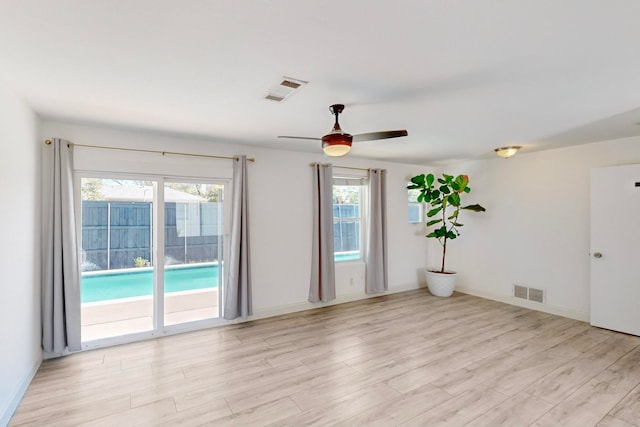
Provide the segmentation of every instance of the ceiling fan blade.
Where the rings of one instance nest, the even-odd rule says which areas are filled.
[[[309,137],[291,136],[277,136],[277,138],[297,139],[311,140],[315,140],[320,141],[321,139],[322,138]]]
[[[401,137],[408,136],[407,130],[392,130],[390,131],[385,131],[373,132],[361,134],[353,135],[353,142],[357,142],[384,139]]]

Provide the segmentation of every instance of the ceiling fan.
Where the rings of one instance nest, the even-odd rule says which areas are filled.
[[[317,140],[322,141],[322,148],[325,154],[329,156],[343,156],[349,152],[353,141],[357,142],[402,137],[409,135],[407,130],[395,130],[374,132],[352,135],[343,131],[340,126],[338,120],[339,113],[342,113],[345,107],[343,104],[334,104],[329,107],[330,112],[335,116],[335,122],[332,131],[321,138],[290,136],[278,136],[278,138],[287,138],[298,139]]]

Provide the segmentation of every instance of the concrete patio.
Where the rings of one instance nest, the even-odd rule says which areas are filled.
[[[140,332],[148,331],[153,329],[153,301],[151,296],[144,296],[87,303],[83,303],[81,307],[81,333],[83,342]],[[218,288],[208,288],[196,290],[167,293],[165,297],[165,325],[172,325],[194,321],[215,318],[219,316],[218,303]]]

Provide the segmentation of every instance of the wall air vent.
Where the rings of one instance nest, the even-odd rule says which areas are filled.
[[[514,284],[513,296],[517,298],[528,299],[528,288],[523,286],[515,285]]]
[[[542,289],[531,288],[523,286],[517,285],[513,285],[513,297],[523,299],[539,303],[545,303],[545,291]]]
[[[544,303],[544,291],[540,289],[529,288],[529,291],[528,300],[540,303]]]
[[[280,82],[271,88],[269,92],[265,97],[265,99],[278,102],[282,102],[283,101],[295,93],[308,83],[308,82],[301,80],[288,77],[283,77]]]

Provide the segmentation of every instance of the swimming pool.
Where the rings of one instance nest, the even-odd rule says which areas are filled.
[[[134,269],[112,270],[93,272],[83,272],[81,278],[81,302],[86,303],[153,295],[153,268],[136,268]],[[218,286],[218,264],[208,263],[201,264],[169,266],[165,270],[165,293],[194,290],[208,288],[214,288]],[[358,252],[335,253],[335,261],[351,261],[361,259]]]
[[[359,260],[360,258],[360,253],[357,251],[350,251],[348,252],[339,252],[334,254],[334,261],[338,262],[347,261],[352,261]]]
[[[139,268],[137,269],[115,270],[83,273],[81,279],[81,302],[84,303],[153,295],[153,268]],[[180,266],[170,266],[165,269],[165,293],[218,287],[218,264],[203,264]]]

